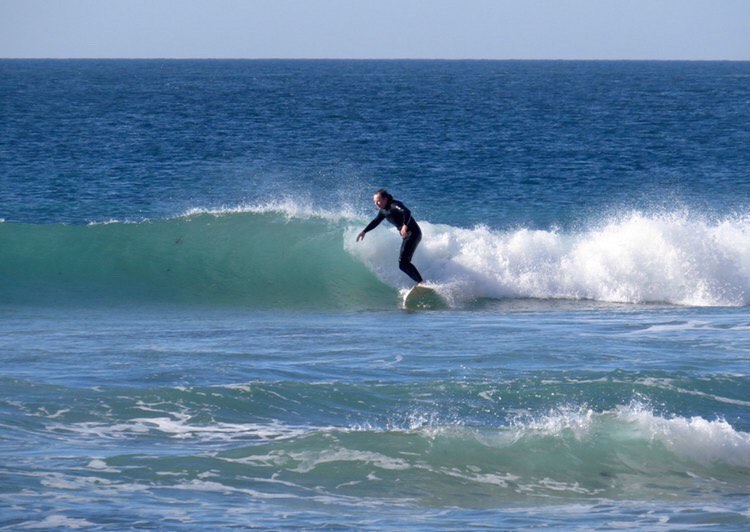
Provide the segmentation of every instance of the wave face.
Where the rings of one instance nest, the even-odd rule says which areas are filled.
[[[320,216],[292,216],[286,212],[257,210],[245,212],[194,212],[174,219],[136,223],[111,223],[85,226],[0,224],[0,239],[3,244],[0,253],[0,291],[8,302],[144,302],[231,304],[276,308],[372,306],[384,301],[377,288],[383,288],[373,275],[343,251],[340,224]]]
[[[116,222],[84,226],[0,224],[0,293],[10,303],[79,301],[90,302],[156,301],[178,303],[232,304],[263,308],[369,308],[392,307],[398,303],[397,290],[408,288],[410,280],[396,268],[399,240],[394,228],[378,228],[357,244],[356,236],[367,219],[346,214],[302,212],[294,206],[192,212],[173,219],[135,223]],[[424,238],[413,260],[433,287],[454,307],[465,308],[493,299],[584,300],[619,303],[660,303],[691,306],[744,306],[750,304],[750,218],[739,216],[712,221],[693,218],[688,213],[648,214],[632,212],[578,231],[514,229],[501,231],[485,227],[465,228],[422,222]]]

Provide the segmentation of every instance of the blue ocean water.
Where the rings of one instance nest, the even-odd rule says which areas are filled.
[[[750,522],[750,149],[750,62],[344,61],[2,61],[0,69],[0,528],[333,528],[388,529],[553,528],[746,529]],[[410,280],[397,269],[399,238],[394,228],[381,226],[357,244],[356,236],[375,213],[370,197],[383,186],[412,209],[425,234],[413,260],[445,303],[439,310],[404,310],[400,299]]]

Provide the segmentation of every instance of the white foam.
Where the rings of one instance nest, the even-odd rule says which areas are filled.
[[[684,321],[686,322],[653,325],[643,329],[629,332],[622,334],[628,336],[647,335],[653,333],[660,333],[681,332],[695,330],[705,329],[709,328],[708,322],[700,321]]]
[[[646,438],[657,440],[670,450],[679,456],[705,465],[720,462],[750,470],[750,434],[737,431],[725,420],[709,421],[700,417],[687,418],[676,416],[672,418],[666,418],[655,415],[650,411],[636,406],[621,409],[620,415],[627,421],[637,426]]]
[[[302,201],[298,198],[289,197],[260,203],[250,203],[228,204],[212,207],[192,207],[166,218],[173,220],[186,219],[206,215],[217,217],[239,214],[278,214],[288,219],[321,219],[330,221],[353,220],[363,220],[362,215],[353,208],[345,205],[335,210],[318,207],[313,201]],[[151,223],[159,219],[141,218],[109,218],[98,220],[90,220],[86,224],[90,226]],[[0,223],[5,222],[1,218]]]
[[[688,213],[647,214],[633,212],[577,232],[563,233],[557,230],[532,230],[524,228],[502,231],[481,227],[470,229],[420,222],[423,232],[423,240],[414,257],[414,262],[425,278],[443,287],[443,293],[456,299],[495,298],[583,299],[623,303],[656,302],[695,306],[740,306],[750,304],[750,217],[738,217],[715,221],[693,217]],[[369,232],[364,242],[354,243],[361,227],[349,227],[344,235],[345,249],[363,263],[385,283],[395,287],[405,287],[410,281],[396,267],[400,239],[393,228]]]
[[[87,224],[88,226],[109,225],[118,225],[120,224],[129,225],[146,223],[149,221],[147,218],[133,219],[122,219],[110,218],[105,220],[89,220]]]
[[[222,493],[222,494],[235,493],[243,494],[257,500],[284,499],[295,498],[294,495],[281,493],[277,494],[257,491],[247,488],[239,488],[222,484],[218,482],[202,480],[192,480],[185,483],[175,485],[170,487],[171,489],[203,492]]]
[[[88,463],[87,468],[95,470],[100,472],[115,473],[119,473],[122,471],[115,468],[109,467],[105,460],[101,459],[93,459]]]
[[[567,407],[552,411],[547,414],[531,420],[523,425],[523,432],[530,431],[538,434],[547,435],[557,435],[565,431],[570,431],[579,440],[584,439],[589,433],[593,425],[595,418],[593,410],[584,407],[580,408]]]
[[[36,529],[46,530],[58,528],[75,529],[95,527],[95,524],[84,519],[72,518],[62,515],[52,515],[46,517],[40,521],[28,521],[17,525],[18,529],[25,529],[29,530]]]
[[[290,460],[297,462],[297,466],[289,469],[293,472],[307,473],[321,465],[342,462],[360,462],[384,470],[406,470],[411,468],[411,464],[407,461],[399,458],[390,457],[377,452],[353,450],[342,448],[333,448],[317,451],[289,452],[280,457],[285,464]]]
[[[586,407],[563,407],[543,415],[518,417],[511,425],[510,430],[493,436],[487,434],[477,435],[479,440],[488,445],[505,446],[523,438],[536,436],[561,437],[568,433],[579,441],[585,441],[595,437],[603,430],[615,439],[657,441],[676,456],[706,466],[716,463],[723,463],[750,470],[750,434],[735,430],[727,421],[719,419],[711,421],[700,417],[664,417],[656,414],[645,405],[636,402],[610,411],[596,412]]]
[[[174,414],[170,417],[135,418],[122,423],[110,424],[90,422],[71,424],[53,424],[48,427],[49,431],[73,433],[88,437],[107,439],[123,439],[153,432],[177,439],[196,439],[204,441],[224,441],[245,440],[272,441],[305,435],[310,430],[303,427],[294,427],[276,423],[247,423],[241,424],[217,422],[204,425],[193,424],[187,414]]]
[[[178,216],[178,218],[186,218],[203,215],[221,216],[225,215],[249,213],[254,214],[280,214],[289,219],[300,219],[319,218],[334,221],[359,219],[360,217],[354,210],[346,206],[339,210],[335,211],[319,208],[312,202],[303,202],[293,198],[285,198],[260,204],[250,204],[227,205],[210,208],[196,207],[188,209]]]

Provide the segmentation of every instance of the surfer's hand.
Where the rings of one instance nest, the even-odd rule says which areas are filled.
[[[365,235],[365,232],[363,231],[357,236],[356,241],[358,242],[363,239],[364,239]]]
[[[407,229],[407,226],[405,225],[401,228],[400,232],[401,236],[405,239],[408,238],[409,234],[410,234]]]

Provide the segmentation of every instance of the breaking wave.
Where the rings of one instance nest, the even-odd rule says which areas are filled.
[[[356,236],[368,219],[349,213],[316,212],[292,204],[213,210],[193,210],[173,219],[130,223],[115,221],[84,226],[0,224],[0,293],[6,302],[102,301],[232,304],[260,308],[392,308],[410,280],[396,268],[399,240],[394,228],[378,228],[357,244]],[[622,303],[658,303],[693,306],[744,306],[750,304],[750,216],[740,216],[710,221],[683,212],[659,214],[631,212],[576,231],[514,229],[464,228],[421,221],[424,238],[413,260],[427,280],[454,307],[470,307],[478,301],[527,299],[544,300],[583,300]]]

